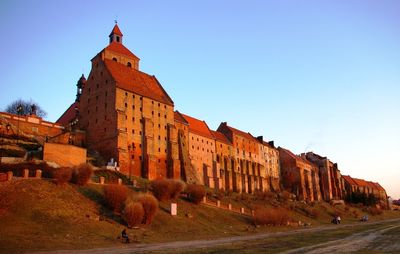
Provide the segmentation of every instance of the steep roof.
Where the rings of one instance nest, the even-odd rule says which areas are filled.
[[[217,141],[225,143],[230,145],[232,144],[229,140],[223,133],[216,131],[211,130],[211,131],[213,135]]]
[[[247,133],[243,131],[237,129],[233,127],[227,125],[228,128],[236,135],[241,136],[247,139],[251,140],[255,142],[257,142],[259,141],[255,138],[249,133]]]
[[[300,156],[294,154],[294,153],[287,149],[280,147],[277,148],[280,149],[287,153],[289,156],[297,161],[301,161],[308,164],[312,165],[316,165],[315,164],[305,159]]]
[[[355,186],[359,185],[354,181],[352,177],[348,175],[349,176],[343,175],[342,176],[342,177],[345,181],[351,185],[357,185]]]
[[[185,119],[180,112],[176,110],[175,112],[174,110],[174,120],[178,122],[180,122],[186,125],[190,124],[185,120]]]
[[[115,61],[108,59],[103,60],[107,69],[110,73],[116,82],[118,87],[125,90],[144,96],[169,105],[173,105],[173,101],[166,92],[156,78],[133,68],[128,67]]]
[[[120,43],[115,42],[111,42],[107,47],[103,49],[103,51],[106,50],[112,51],[119,54],[124,55],[137,59],[140,59],[135,55],[127,48],[122,44]]]
[[[351,185],[353,185],[361,187],[367,187],[380,191],[385,191],[385,189],[378,183],[373,182],[364,180],[363,179],[353,178],[350,176],[345,176],[343,175],[344,180],[350,184]]]
[[[118,35],[123,36],[123,35],[119,28],[117,24],[116,23],[112,30],[109,36],[112,36],[110,35],[114,34]]]
[[[68,125],[72,120],[74,120],[76,116],[76,112],[75,108],[79,107],[77,102],[75,102],[70,105],[70,106],[60,117],[60,118],[55,122],[64,126]]]
[[[205,121],[200,120],[181,113],[181,114],[189,124],[189,131],[202,136],[212,139],[214,139],[214,137],[211,132],[208,126]]]

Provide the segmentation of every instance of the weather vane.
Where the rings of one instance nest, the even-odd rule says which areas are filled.
[[[114,21],[116,25],[118,22],[117,20],[118,18],[117,14]]]

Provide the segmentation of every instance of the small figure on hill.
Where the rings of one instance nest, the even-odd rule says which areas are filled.
[[[337,216],[337,224],[340,224],[341,222],[341,217],[339,216]]]
[[[130,242],[127,232],[126,234],[126,229],[125,227],[121,233],[122,240],[124,243],[128,243]]]

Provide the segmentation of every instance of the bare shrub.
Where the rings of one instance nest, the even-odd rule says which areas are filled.
[[[190,184],[186,186],[186,192],[190,201],[196,204],[199,204],[202,200],[205,197],[206,193],[204,186],[200,185]]]
[[[123,218],[129,227],[132,227],[140,225],[143,221],[145,212],[142,204],[138,202],[133,202],[135,203],[131,203],[126,206],[123,212]]]
[[[62,167],[54,170],[52,176],[54,180],[57,185],[62,185],[70,181],[72,176],[72,169],[68,167]]]
[[[182,192],[183,192],[184,188],[185,187],[183,182],[182,181],[174,180],[170,180],[171,184],[170,191],[170,199],[177,199]]]
[[[255,210],[253,221],[255,225],[271,225],[275,226],[282,225],[286,225],[290,218],[289,217],[287,210],[283,208],[266,208],[262,207]]]
[[[141,203],[143,207],[144,211],[143,223],[146,224],[151,224],[152,221],[154,217],[158,210],[158,202],[156,198],[153,195],[149,194],[145,194],[143,195],[142,195],[137,198],[137,202]]]
[[[306,215],[311,218],[318,218],[319,216],[319,211],[317,209],[313,208],[307,208],[306,211]]]
[[[374,207],[370,207],[368,210],[369,213],[374,216],[383,214],[383,211],[381,209]]]
[[[89,164],[88,164],[84,163],[86,164],[81,164],[73,168],[71,182],[82,186],[82,185],[86,185],[90,178],[93,172],[92,166]]]
[[[170,199],[171,193],[171,185],[169,180],[167,179],[157,179],[152,181],[151,182],[151,190],[154,196],[160,201],[166,201]]]
[[[104,188],[104,197],[107,204],[115,213],[117,213],[121,212],[122,208],[123,205],[128,195],[128,189],[125,185],[109,184],[111,185],[106,185]]]

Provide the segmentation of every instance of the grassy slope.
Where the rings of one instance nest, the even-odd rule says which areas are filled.
[[[122,244],[115,239],[124,226],[118,217],[113,215],[108,209],[103,206],[102,193],[102,187],[98,185],[91,185],[79,188],[73,185],[58,186],[46,180],[37,180],[31,179],[0,183],[0,252],[5,253],[52,249],[90,248]],[[291,229],[286,227],[253,227],[250,218],[218,209],[194,205],[183,200],[178,200],[178,216],[172,218],[169,214],[169,203],[162,203],[153,223],[140,229],[133,229],[127,230],[131,237],[142,243],[197,239],[207,239],[228,236]],[[320,211],[319,219],[310,219],[303,214],[295,211],[291,211],[291,217],[295,219],[310,222],[314,225],[329,224],[331,207],[326,204],[319,204],[314,207]],[[351,215],[351,210],[357,210],[361,216],[361,211],[354,208],[347,212],[343,210],[342,219],[344,223],[357,220]],[[388,212],[384,215],[372,217],[370,219],[380,219],[397,216],[399,213]],[[239,205],[243,201],[237,200],[232,203]],[[263,201],[256,201],[261,205]],[[134,190],[131,195],[135,195]]]

